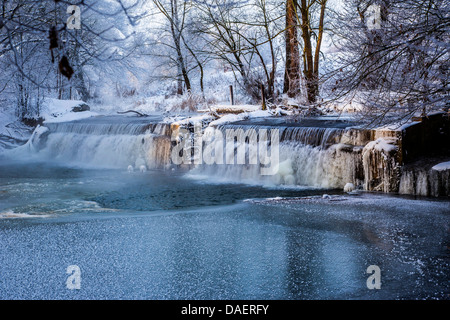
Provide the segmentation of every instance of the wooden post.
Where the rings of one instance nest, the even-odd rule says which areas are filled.
[[[267,109],[265,99],[265,93],[264,86],[265,85],[261,84],[261,88],[262,104],[262,110],[266,110]]]
[[[229,86],[230,94],[230,101],[231,105],[234,105],[234,99],[233,90],[233,86],[231,85]]]

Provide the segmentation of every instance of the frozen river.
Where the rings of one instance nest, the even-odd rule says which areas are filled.
[[[279,187],[275,188],[242,184],[216,183],[186,175],[182,171],[154,170],[132,173],[119,169],[86,169],[34,162],[22,163],[2,160],[0,164],[0,299],[449,299],[450,202],[432,199],[416,199],[367,193],[352,197],[335,190]],[[370,283],[382,283],[380,288],[369,288],[367,279],[372,276]],[[378,266],[379,272],[366,273],[369,266]]]

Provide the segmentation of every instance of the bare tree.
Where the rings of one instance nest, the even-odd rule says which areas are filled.
[[[309,103],[315,103],[319,92],[318,82],[319,78],[319,69],[320,53],[323,36],[324,27],[325,11],[327,3],[327,0],[301,0],[299,3],[299,8],[301,19],[301,35],[303,42],[303,70],[306,82],[307,99]],[[317,29],[313,27],[312,12],[315,5],[318,6],[320,10]],[[313,36],[315,39],[315,49],[313,43]]]
[[[17,104],[17,113],[20,118],[33,117],[39,116],[40,97],[55,91],[57,97],[71,98],[67,94],[73,88],[84,101],[90,98],[84,67],[90,65],[105,63],[113,63],[122,60],[125,55],[117,53],[113,47],[117,48],[126,36],[119,37],[111,36],[112,32],[117,29],[119,15],[126,17],[129,23],[134,23],[134,18],[130,15],[135,3],[125,5],[122,0],[116,0],[116,6],[106,5],[105,1],[86,2],[81,0],[70,2],[66,1],[38,0],[22,0],[10,1],[2,0],[1,5],[0,38],[0,63],[11,66],[8,70],[14,74],[14,88],[10,85],[12,95],[16,96]],[[82,8],[84,14],[81,23],[81,30],[68,30],[66,23],[68,18],[67,9],[68,5],[76,5]],[[103,22],[98,23],[101,16]],[[109,24],[107,20],[115,20]],[[0,75],[7,78],[9,75]]]
[[[183,80],[187,91],[191,92],[191,85],[186,65],[182,46],[184,42],[183,39],[183,35],[188,7],[188,3],[184,0],[180,5],[177,0],[169,0],[167,4],[163,4],[160,0],[153,0],[156,6],[166,19],[169,25],[171,36],[176,54],[177,76],[177,94],[183,94]],[[181,10],[181,13],[178,11]]]
[[[255,102],[262,98],[261,86],[265,87],[264,93],[266,98],[272,101],[276,98],[275,80],[280,51],[276,46],[275,39],[283,32],[284,28],[280,26],[281,16],[278,6],[265,0],[257,0],[250,2],[238,2],[218,0],[213,0],[206,2],[199,2],[195,4],[200,14],[201,23],[196,33],[204,39],[207,44],[204,52],[228,65],[235,74],[235,78],[244,90]]]
[[[449,53],[448,49],[450,21],[450,4],[445,1],[424,0],[420,1],[408,0],[392,1],[368,1],[358,0],[349,4],[336,22],[341,26],[339,36],[341,43],[341,50],[338,68],[327,77],[333,84],[333,91],[336,97],[357,94],[365,106],[365,118],[374,124],[395,120],[405,121],[418,114],[425,115],[432,111],[448,107],[449,82],[448,69]],[[371,29],[366,26],[369,18],[367,10],[371,5],[378,6],[378,25]]]

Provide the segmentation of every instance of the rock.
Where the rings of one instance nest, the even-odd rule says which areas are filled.
[[[81,105],[74,106],[71,111],[74,112],[79,112],[90,111],[90,107],[86,104],[79,104]]]
[[[351,192],[355,190],[355,187],[353,183],[347,183],[344,187],[344,192]]]

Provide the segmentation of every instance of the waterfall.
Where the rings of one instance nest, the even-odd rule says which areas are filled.
[[[130,165],[137,170],[142,166],[149,168],[155,168],[163,166],[170,162],[170,139],[168,135],[170,128],[167,124],[156,122],[150,122],[143,120],[119,121],[106,117],[102,119],[90,119],[86,120],[60,123],[49,123],[44,126],[48,128],[45,133],[30,141],[37,156],[45,160],[57,161],[80,166],[107,168],[126,168]]]
[[[299,143],[303,145],[314,146],[320,146],[323,150],[332,145],[339,142],[341,136],[345,130],[341,128],[308,127],[294,127],[272,126],[250,125],[231,125],[221,125],[216,127],[223,132],[228,129],[234,130],[241,129],[244,131],[251,130],[257,131],[261,129],[266,129],[268,130],[275,129],[279,130],[280,142],[286,142],[291,141],[295,143]]]
[[[54,123],[49,123],[45,125],[51,132],[68,133],[91,135],[136,135],[148,133],[148,132],[161,135],[169,135],[168,126],[167,124],[157,122],[155,123],[142,121],[120,122],[109,122],[105,119],[101,121],[96,121],[92,120],[66,122]]]
[[[270,185],[302,186],[326,188],[341,188],[347,183],[362,184],[359,177],[362,170],[361,159],[361,150],[340,143],[345,132],[343,128],[327,127],[275,126],[224,124],[211,129],[221,134],[222,139],[214,141],[214,148],[222,157],[223,161],[208,162],[204,156],[202,164],[192,162],[187,167],[191,176],[208,176],[210,180]],[[143,165],[147,168],[161,167],[174,162],[173,155],[174,146],[171,135],[172,131],[171,126],[156,120],[141,119],[137,118],[103,117],[69,122],[45,124],[48,129],[30,142],[37,155],[43,158],[77,165],[107,168],[126,168],[130,166],[137,170]],[[264,131],[268,132],[277,131],[277,157],[268,165],[274,165],[273,174],[262,174],[260,168],[264,167],[259,158],[255,148],[261,138],[256,133]],[[184,156],[193,157],[194,135],[191,127],[188,133],[189,146]],[[234,134],[235,144],[229,152],[224,141],[230,131]],[[245,156],[241,162],[237,161],[240,145],[244,148]],[[268,156],[276,149],[271,150],[274,141],[269,141],[268,146]],[[206,140],[207,132],[204,127],[200,134]],[[201,148],[207,149],[204,141]]]
[[[334,124],[330,121],[325,122],[311,121],[304,123],[284,124],[279,122],[222,124],[217,126],[209,126],[205,124],[191,124],[184,127],[177,123],[162,123],[161,119],[149,117],[139,118],[105,116],[63,123],[50,123],[36,129],[29,141],[22,147],[10,150],[15,153],[26,152],[47,161],[58,161],[79,166],[141,170],[173,166],[189,170],[188,176],[206,178],[216,183],[221,181],[274,186],[301,186],[323,188],[342,188],[349,183],[369,191],[396,192],[403,194],[430,195],[448,195],[450,189],[448,181],[449,170],[438,171],[428,168],[405,167],[404,158],[408,153],[404,146],[405,133],[400,131],[354,128],[347,128],[342,124]]]
[[[224,138],[227,130],[239,131],[242,136],[238,136],[236,140],[247,143],[246,154],[247,164],[229,164],[225,162],[220,164],[204,164],[198,165],[191,171],[191,175],[207,177],[212,180],[219,180],[233,182],[240,182],[269,185],[302,186],[325,188],[342,188],[348,181],[357,185],[362,184],[361,177],[362,171],[361,148],[339,144],[345,131],[341,128],[298,127],[239,125],[232,124],[217,126],[217,130],[221,131]],[[279,157],[277,167],[273,175],[260,175],[260,163],[250,163],[250,149],[248,145],[252,139],[251,135],[245,133],[250,131],[254,132],[262,129],[271,130],[278,130],[279,142]]]
[[[185,135],[181,140],[187,141],[187,148],[182,153],[182,158],[189,160],[188,165],[178,166],[189,170],[190,177],[207,177],[212,181],[221,181],[279,186],[302,186],[324,188],[342,188],[346,184],[362,185],[364,181],[364,169],[362,163],[362,147],[346,144],[348,139],[348,130],[334,127],[266,125],[225,124],[215,127],[200,128],[200,135],[203,139],[201,147],[195,145],[195,128],[185,128]],[[28,143],[28,149],[41,159],[79,166],[141,170],[143,165],[147,168],[158,168],[176,164],[173,157],[177,154],[172,133],[180,131],[169,124],[163,123],[158,119],[111,117],[100,117],[68,122],[45,124],[45,128],[39,128]],[[197,149],[212,150],[217,159],[208,162],[204,153],[200,159],[204,161],[200,163],[193,160],[198,154],[193,150]],[[209,148],[206,144],[209,129],[221,134],[221,138],[214,140]],[[266,130],[268,134],[267,150],[263,150],[260,144],[263,140],[258,133]],[[265,151],[270,162],[260,160],[261,151]],[[231,131],[233,139],[231,148],[226,139]],[[263,173],[262,168],[270,169],[270,173]],[[276,141],[271,138],[276,131]]]

